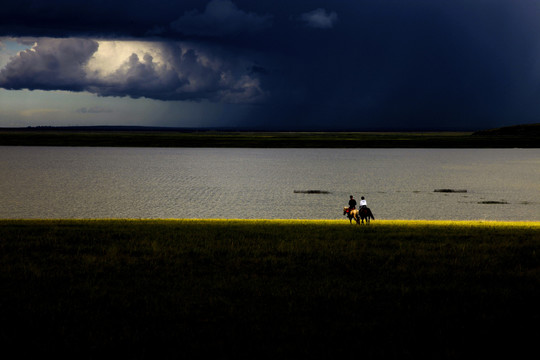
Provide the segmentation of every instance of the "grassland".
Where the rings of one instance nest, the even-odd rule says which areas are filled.
[[[349,225],[348,221],[230,220],[0,220],[0,336],[3,352],[16,351],[18,357],[33,355],[78,358],[200,358],[215,356],[222,358],[400,358],[460,359],[466,357],[509,356],[520,359],[529,351],[536,351],[540,317],[540,222],[491,222],[375,221],[369,226]]]
[[[177,131],[117,131],[105,130],[101,131],[63,130],[34,128],[26,130],[22,129],[16,130],[0,129],[0,146],[86,146],[117,147],[228,147],[251,148],[516,148],[539,148],[540,142],[538,134],[531,132],[507,135],[496,133],[474,134],[470,132],[428,132],[424,133],[402,132],[228,132],[206,131],[193,132]]]

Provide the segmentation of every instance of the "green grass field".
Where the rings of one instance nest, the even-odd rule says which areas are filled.
[[[346,220],[172,220],[0,220],[0,340],[4,353],[14,349],[18,357],[51,355],[74,358],[102,358],[107,355],[128,358],[171,358],[184,359],[216,356],[223,359],[244,357],[257,358],[400,358],[460,359],[466,356],[482,358],[495,355],[517,358],[538,347],[540,313],[540,222],[373,221],[370,226],[352,225]]]

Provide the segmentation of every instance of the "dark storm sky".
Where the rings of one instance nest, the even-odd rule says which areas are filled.
[[[540,1],[526,0],[348,0],[297,0],[289,1],[251,0],[174,1],[156,0],[120,1],[22,1],[2,5],[0,12],[0,37],[35,46],[11,58],[0,71],[0,87],[8,91],[33,90],[92,93],[96,98],[117,98],[150,99],[164,105],[189,102],[202,108],[206,104],[227,104],[227,115],[219,114],[219,126],[248,126],[264,129],[319,130],[342,129],[369,130],[471,130],[540,121]],[[105,47],[100,41],[144,41],[153,45],[155,52],[128,55],[114,71],[100,72],[97,64],[90,71],[87,64],[100,50],[106,59]],[[177,107],[170,105],[167,126],[183,126],[174,120]]]

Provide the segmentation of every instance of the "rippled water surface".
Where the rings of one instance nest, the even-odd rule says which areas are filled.
[[[431,219],[540,220],[540,149],[233,149],[189,148],[0,147],[0,218],[235,218],[344,219],[342,212],[350,194],[356,197],[364,196],[377,219]],[[466,192],[446,193],[434,192],[438,189],[466,190]],[[308,190],[319,190],[326,193],[304,193]]]

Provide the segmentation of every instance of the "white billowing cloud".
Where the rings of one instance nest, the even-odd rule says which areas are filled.
[[[113,73],[124,64],[127,59],[134,53],[143,58],[144,54],[149,54],[157,59],[161,51],[160,43],[155,43],[147,41],[119,41],[99,40],[98,43],[99,47],[89,60],[87,64],[87,68],[89,72],[93,72],[95,76],[103,77]]]
[[[246,12],[240,9],[230,0],[212,0],[207,5],[204,13],[200,13],[196,10],[189,11],[171,24],[171,28],[176,31],[189,35],[210,36],[215,36],[220,37],[261,30],[270,26],[272,21],[272,16],[268,15],[261,15]]]
[[[267,96],[261,88],[258,75],[248,71],[252,64],[242,58],[192,44],[180,43],[130,41],[107,41],[75,38],[67,39],[40,38],[32,48],[21,52],[11,60],[0,72],[0,87],[8,89],[86,91],[102,96],[129,96],[133,98],[143,97],[161,100],[206,100],[236,103],[250,103],[262,101]]]
[[[326,29],[332,28],[339,18],[335,12],[327,12],[325,9],[319,8],[318,9],[305,13],[300,16],[301,20],[305,22],[307,26],[315,28]]]

